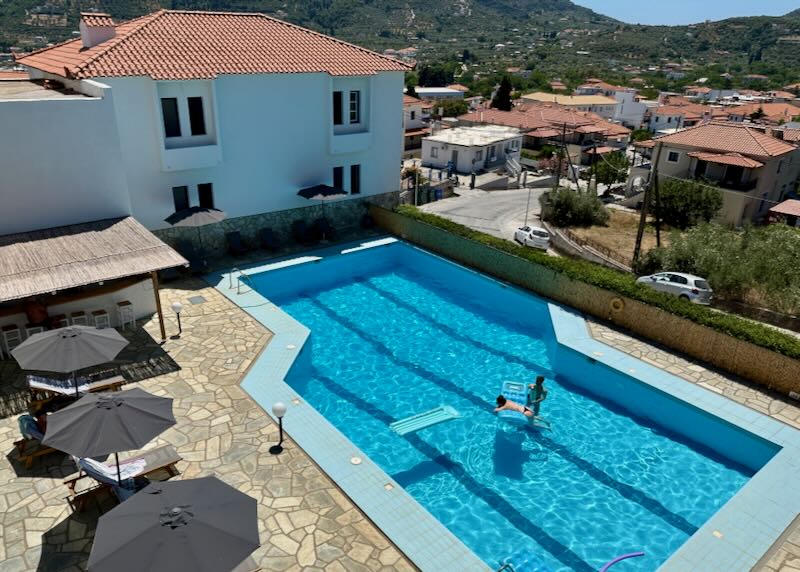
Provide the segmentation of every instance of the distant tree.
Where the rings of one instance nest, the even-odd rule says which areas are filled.
[[[409,83],[406,90],[406,94],[411,97],[418,98],[418,96],[416,90],[416,85],[413,83]]]
[[[597,183],[608,185],[612,185],[626,181],[628,176],[629,161],[624,152],[614,152],[597,158],[594,166]]]
[[[761,119],[766,115],[763,109],[764,108],[760,106],[757,110],[750,114],[749,117],[751,120],[756,121]]]
[[[703,222],[710,222],[716,215],[721,208],[723,203],[722,193],[707,182],[700,182],[692,180],[674,179],[668,179],[660,183],[660,194],[661,218],[667,225],[680,229],[685,229]]]
[[[632,132],[631,137],[633,141],[643,141],[652,139],[653,134],[649,130],[645,129],[637,129]]]
[[[496,93],[494,98],[491,103],[491,107],[505,111],[510,111],[512,108],[512,98],[511,100],[512,85],[508,76],[504,76]]]
[[[437,111],[441,108],[443,117],[455,117],[467,113],[469,109],[467,102],[462,99],[445,99],[435,103],[435,107]]]

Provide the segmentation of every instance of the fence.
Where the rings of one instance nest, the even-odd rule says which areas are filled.
[[[601,244],[594,240],[576,235],[568,229],[558,229],[570,240],[583,247],[587,247],[610,259],[620,263],[629,268],[632,267],[632,257],[627,257],[616,252]]]

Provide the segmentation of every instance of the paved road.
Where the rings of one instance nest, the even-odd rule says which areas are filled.
[[[462,188],[456,191],[460,195],[422,206],[421,210],[432,213],[488,234],[513,241],[514,230],[524,224],[529,191],[525,190],[491,191],[471,190]],[[540,209],[539,198],[546,189],[530,189],[530,209],[528,215],[528,223],[539,224],[539,215]]]

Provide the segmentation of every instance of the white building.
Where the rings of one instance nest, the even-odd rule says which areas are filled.
[[[464,99],[464,92],[460,90],[447,87],[416,87],[415,90],[418,98],[426,100],[433,99]]]
[[[212,206],[228,213],[227,229],[237,229],[237,218],[309,206],[296,192],[319,183],[342,187],[353,199],[397,190],[397,166],[402,150],[402,89],[406,64],[263,15],[163,10],[117,26],[109,16],[87,15],[81,22],[81,38],[19,58],[34,79],[52,79],[68,83],[89,78],[113,94],[113,117],[104,118],[109,132],[118,132],[119,146],[95,142],[92,152],[94,166],[121,160],[123,168],[114,170],[127,187],[132,215],[153,231],[166,228],[165,217],[190,205]],[[84,145],[85,129],[54,129],[51,145],[63,146],[67,136]],[[41,168],[39,154],[22,158],[18,173]],[[92,183],[98,169],[86,170],[73,182],[77,187]],[[42,179],[38,187],[57,188],[63,174],[53,173],[50,180]]]
[[[509,158],[518,161],[521,148],[523,135],[518,129],[493,125],[469,127],[458,127],[441,131],[422,140],[422,166],[444,169],[451,163],[458,173],[468,173],[503,166]]]
[[[553,94],[542,92],[535,92],[521,96],[524,102],[537,104],[546,103],[556,104],[571,110],[594,113],[610,121],[617,115],[620,104],[617,100],[601,95],[571,95]]]

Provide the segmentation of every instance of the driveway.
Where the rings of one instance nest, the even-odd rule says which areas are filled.
[[[497,191],[484,191],[459,188],[457,196],[424,205],[420,209],[443,217],[482,232],[509,240],[513,240],[514,231],[524,224],[529,193],[530,191],[530,208],[528,212],[528,223],[539,224],[540,203],[539,198],[547,189],[532,189]]]

